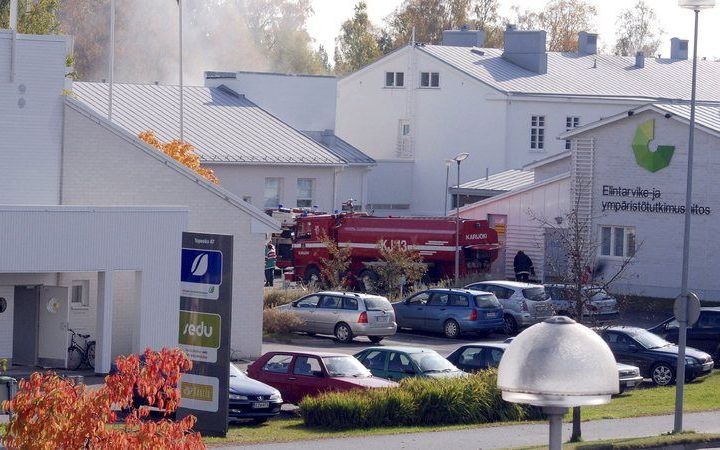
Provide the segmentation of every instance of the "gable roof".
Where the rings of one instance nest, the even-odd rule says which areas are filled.
[[[486,178],[482,178],[461,184],[459,190],[462,195],[495,195],[516,189],[534,183],[535,179],[534,172],[523,170],[512,169],[494,174]],[[451,186],[450,191],[454,193],[458,191],[457,186]]]
[[[641,106],[573,129],[560,134],[557,138],[562,140],[571,139],[586,132],[624,119],[635,114],[647,111],[653,111],[659,114],[667,115],[671,118],[682,122],[689,125],[690,121],[690,105],[682,104],[653,103]],[[696,105],[696,128],[720,137],[720,106],[716,105]]]
[[[65,100],[66,106],[90,118],[100,126],[127,141],[149,156],[161,161],[170,169],[178,172],[219,197],[223,199],[231,205],[243,211],[271,230],[280,231],[279,223],[259,209],[249,203],[244,201],[229,191],[209,181],[184,165],[147,144],[138,137],[119,125],[108,120],[105,114],[99,114],[87,104],[66,95]]]
[[[351,165],[372,165],[377,164],[375,160],[360,150],[341,138],[335,135],[331,130],[326,131],[302,131],[302,133],[329,149],[331,152]]]
[[[204,163],[235,163],[259,165],[342,166],[347,162],[329,150],[261,108],[246,98],[223,86],[216,88],[193,86],[183,86],[184,132],[185,140],[194,146]],[[113,122],[137,136],[141,131],[152,130],[160,140],[168,141],[179,137],[179,87],[164,85],[121,84],[116,82],[113,86]],[[101,116],[107,116],[109,87],[107,83],[74,82],[72,91],[74,95]]]
[[[547,96],[571,96],[634,99],[640,100],[679,99],[689,100],[692,60],[675,60],[645,57],[645,68],[636,68],[635,58],[609,55],[547,52],[547,74],[538,74],[520,67],[502,57],[503,49],[433,45],[416,45],[419,50],[465,73],[502,93]],[[720,62],[698,60],[698,101],[720,101]]]

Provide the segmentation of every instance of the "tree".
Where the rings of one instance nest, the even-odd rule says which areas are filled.
[[[598,218],[586,212],[583,201],[593,192],[590,183],[578,178],[574,183],[573,197],[574,201],[572,209],[558,218],[552,220],[535,215],[531,210],[530,215],[545,231],[546,235],[551,238],[553,246],[559,251],[546,259],[553,279],[566,287],[563,291],[570,303],[569,311],[560,311],[571,316],[578,322],[590,326],[604,325],[595,314],[591,314],[590,303],[596,295],[611,289],[613,284],[624,276],[634,259],[636,248],[630,256],[611,266],[598,257],[600,246],[593,231],[594,223]],[[573,429],[571,441],[575,442],[581,440],[581,408],[576,406],[573,410]]]
[[[499,5],[498,0],[477,0],[471,5],[472,17],[472,23],[474,28],[485,31],[485,46],[491,48],[502,48],[504,35],[502,22],[505,20],[500,16],[498,11]]]
[[[176,139],[166,143],[161,142],[155,135],[153,131],[144,131],[139,134],[139,138],[197,173],[208,180],[215,184],[219,184],[219,180],[214,174],[213,170],[201,166],[200,157],[194,153],[195,149],[191,144]]]
[[[117,373],[106,377],[104,385],[98,389],[88,389],[54,373],[33,373],[29,379],[20,381],[18,393],[13,400],[4,402],[2,407],[12,414],[1,442],[9,448],[75,449],[86,448],[110,449],[121,448],[157,448],[190,449],[204,448],[201,436],[192,430],[195,420],[195,416],[188,416],[177,422],[165,418],[159,421],[146,420],[151,406],[156,406],[169,414],[175,411],[179,403],[180,394],[177,388],[181,373],[190,369],[191,362],[180,349],[163,349],[159,352],[146,349],[142,364],[138,355],[116,358]],[[117,419],[113,407],[130,410],[123,424],[111,426]],[[133,400],[134,391],[145,398],[150,406],[134,407]]]
[[[408,44],[412,40],[413,28],[415,31],[415,40],[419,42],[436,44],[442,42],[442,31],[449,29],[457,29],[464,25],[468,22],[468,14],[470,6],[470,0],[405,0],[403,4],[392,13],[386,20],[388,24],[388,33],[392,41],[392,48],[398,48]]]
[[[347,275],[350,266],[352,249],[351,247],[341,247],[323,231],[320,240],[325,246],[329,254],[328,258],[321,257],[320,260],[322,278],[328,285],[329,289],[344,289],[349,283]]]
[[[367,13],[367,6],[365,2],[359,2],[355,7],[355,12],[353,18],[346,20],[341,27],[341,34],[336,38],[335,59],[335,72],[341,75],[355,71],[367,65],[382,55],[378,42],[379,37],[377,32],[370,22]]]
[[[593,25],[597,12],[596,8],[584,0],[550,0],[542,11],[527,11],[521,12],[517,6],[513,7],[516,15],[518,28],[527,30],[534,29],[541,29],[547,31],[547,47],[549,51],[562,52],[570,52],[577,51],[577,36],[580,31],[588,31],[594,28]]]
[[[418,251],[399,241],[390,241],[389,246],[381,240],[378,244],[378,249],[380,256],[378,263],[373,267],[377,275],[377,279],[374,283],[373,288],[378,291],[389,297],[403,296],[403,290],[406,285],[411,285],[420,281],[427,271],[427,265],[423,262],[423,258]]]
[[[622,11],[618,16],[616,23],[617,35],[618,37],[613,51],[615,55],[630,56],[642,51],[647,55],[655,55],[660,45],[660,37],[663,33],[659,26],[655,11],[643,0],[639,0],[633,7]]]
[[[18,0],[18,15],[17,32],[27,34],[58,34],[61,30],[61,23],[58,18],[58,12],[62,6],[63,0]],[[0,0],[0,28],[9,28],[10,0]]]

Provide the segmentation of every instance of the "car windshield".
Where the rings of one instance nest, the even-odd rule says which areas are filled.
[[[455,366],[436,352],[430,352],[414,353],[409,355],[422,372],[449,372],[457,370]]]
[[[335,377],[351,377],[362,378],[371,376],[371,372],[356,359],[350,356],[334,356],[332,357],[327,357],[323,358],[325,365],[330,376]]]
[[[234,377],[243,378],[245,377],[245,375],[238,367],[231,363],[230,366],[230,377]]]
[[[537,287],[527,288],[522,290],[523,296],[527,299],[535,301],[543,301],[548,299],[549,297],[545,290],[541,285]]]
[[[644,330],[639,330],[631,335],[637,342],[647,349],[653,349],[668,346],[672,344],[664,339],[648,331]]]
[[[491,294],[485,294],[483,295],[479,295],[475,297],[475,302],[477,307],[481,308],[486,307],[498,307],[501,305],[495,295]]]
[[[382,297],[366,297],[364,300],[367,311],[392,311],[393,308],[388,300]]]

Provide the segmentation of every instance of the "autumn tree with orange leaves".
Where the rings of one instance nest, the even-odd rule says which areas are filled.
[[[169,142],[164,143],[158,139],[153,131],[148,130],[140,133],[139,138],[148,144],[156,148],[215,184],[219,184],[219,180],[214,174],[213,170],[201,166],[200,157],[194,153],[195,147],[188,143],[180,140],[175,139]]]
[[[142,364],[139,355],[116,358],[117,372],[105,378],[105,383],[100,389],[90,390],[52,372],[33,373],[30,378],[20,381],[18,393],[13,400],[4,402],[2,407],[12,414],[1,442],[8,448],[67,449],[124,449],[147,448],[180,449],[201,449],[205,448],[199,433],[191,431],[195,421],[195,416],[188,416],[177,422],[166,417],[158,421],[147,420],[149,406],[134,407],[133,402],[134,394],[146,398],[148,405],[165,410],[167,416],[178,408],[180,397],[178,385],[181,373],[190,369],[191,362],[180,349],[163,349],[158,352],[148,349],[144,352]],[[123,423],[111,426],[118,420],[112,406],[129,411]]]

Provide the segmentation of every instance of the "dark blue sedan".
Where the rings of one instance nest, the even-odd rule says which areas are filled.
[[[279,414],[281,406],[283,402],[280,392],[276,389],[261,382],[250,378],[233,364],[231,362],[230,367],[229,392],[229,420],[249,419],[258,425]]]
[[[394,309],[398,328],[402,328],[434,332],[442,332],[447,338],[457,338],[461,333],[472,332],[487,335],[493,332],[503,332],[503,308],[493,293],[488,292],[462,289],[431,289],[417,293],[406,299],[392,305]]]

